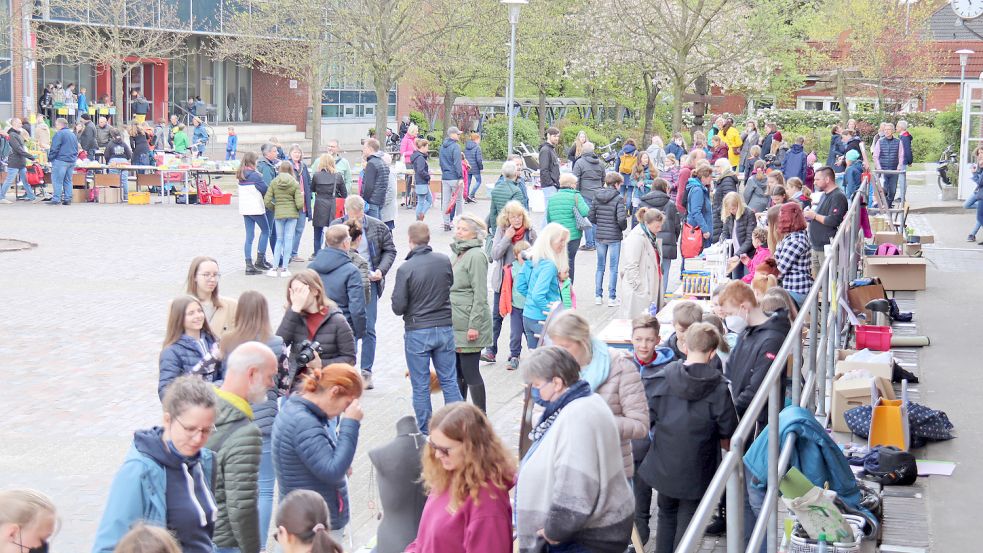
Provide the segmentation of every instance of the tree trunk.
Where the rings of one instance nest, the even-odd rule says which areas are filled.
[[[312,143],[311,150],[311,160],[313,164],[317,159],[320,147],[321,125],[322,121],[321,100],[321,82],[318,76],[315,75],[309,84],[309,98],[312,110],[311,133],[311,139]]]
[[[388,95],[390,87],[390,83],[385,81],[381,76],[376,76],[374,81],[377,98],[376,107],[375,137],[380,143],[383,150],[385,149],[386,132],[388,117]]]
[[[672,117],[672,132],[680,132],[682,129],[682,115],[684,102],[683,97],[685,93],[686,86],[682,76],[676,76],[673,80],[673,94]]]
[[[539,138],[542,139],[545,137],[546,125],[546,94],[545,90],[541,88],[539,91],[539,104],[538,108],[539,120]]]
[[[443,104],[443,129],[445,133],[452,123],[453,109],[455,98],[452,85],[446,82],[445,86]]]
[[[643,113],[643,125],[642,146],[649,144],[653,129],[653,122],[656,105],[656,100],[659,90],[652,81],[651,75],[647,72],[643,72],[643,77],[646,94],[646,98]]]
[[[840,117],[842,126],[844,129],[847,127],[850,116],[849,109],[845,89],[845,77],[844,79],[842,68],[836,70],[836,96],[840,106]]]
[[[123,78],[124,68],[122,63],[119,64],[111,66],[110,69],[113,75],[114,88],[113,97],[113,101],[116,107],[116,115],[113,122],[115,126],[121,129],[125,126],[125,111],[124,100],[127,96],[123,92]]]
[[[615,119],[618,124],[622,124],[624,122],[625,110],[624,106],[620,102],[616,102],[615,107]]]

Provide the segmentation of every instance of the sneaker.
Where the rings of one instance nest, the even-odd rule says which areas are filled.
[[[976,240],[976,236],[973,234],[969,234],[967,237],[966,241],[969,242],[975,242]]]
[[[309,257],[308,261],[313,261],[315,258],[317,254],[315,254],[317,253],[313,254]]]
[[[610,298],[608,302],[608,307],[616,307],[621,305],[621,303],[620,299],[616,298]]]
[[[3,199],[0,199],[0,204],[5,204],[3,205],[10,204],[15,203],[5,198],[1,198]]]
[[[278,269],[274,268],[272,268],[268,271],[267,271],[266,275],[272,277],[278,277],[279,273]]]
[[[589,246],[585,244],[585,245],[580,246],[579,250],[582,251],[595,251],[597,247],[591,246]]]
[[[289,262],[292,263],[302,263],[306,261],[301,257],[299,255],[295,255],[290,258]]]
[[[513,371],[517,369],[519,364],[519,358],[517,357],[510,357],[508,361],[507,370]]]
[[[61,202],[55,201],[53,198],[51,201],[46,204],[52,206],[61,205]],[[8,202],[9,204],[9,201]]]
[[[603,297],[599,296],[596,296],[594,299],[594,304],[599,306],[603,304]]]
[[[363,370],[362,369],[361,373],[364,383],[366,389],[371,390],[375,388],[372,381],[372,375],[371,371]]]
[[[286,268],[284,268],[280,270],[280,277],[290,277],[291,275],[290,271]]]
[[[722,536],[726,531],[726,519],[718,515],[715,515],[708,524],[705,530],[705,534],[712,536]]]
[[[488,349],[483,349],[480,355],[480,360],[484,362],[491,363],[496,363],[496,356]]]

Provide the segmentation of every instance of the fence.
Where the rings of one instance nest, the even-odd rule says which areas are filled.
[[[725,491],[727,520],[726,549],[729,553],[745,551],[745,475],[743,457],[746,446],[754,439],[756,420],[767,406],[768,458],[768,474],[767,489],[746,550],[758,552],[764,539],[769,553],[776,553],[778,544],[778,486],[781,476],[786,472],[797,437],[793,432],[780,444],[778,418],[785,399],[782,393],[782,381],[786,376],[788,358],[792,358],[791,403],[815,412],[817,419],[826,419],[827,380],[833,373],[836,350],[846,343],[850,328],[846,311],[850,309],[845,298],[849,283],[857,276],[861,259],[860,221],[861,199],[868,195],[870,183],[865,182],[854,197],[809,293],[804,301],[787,337],[770,367],[760,387],[731,439],[730,450],[726,453],[676,551],[690,553],[699,550],[704,534],[704,529]],[[808,349],[803,346],[802,333],[808,327]]]

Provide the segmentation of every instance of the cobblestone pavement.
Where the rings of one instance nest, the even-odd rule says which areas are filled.
[[[63,523],[53,543],[54,551],[73,552],[89,551],[110,483],[131,442],[133,431],[160,423],[160,405],[156,395],[157,361],[166,320],[166,302],[181,293],[190,258],[203,254],[218,258],[222,272],[221,292],[232,297],[252,288],[263,292],[270,301],[275,329],[284,311],[285,279],[244,275],[242,255],[243,226],[235,206],[141,206],[81,204],[52,210],[49,206],[17,204],[0,207],[1,238],[25,240],[39,245],[32,250],[0,253],[0,271],[7,275],[0,323],[0,365],[4,379],[0,392],[0,487],[31,486],[49,493],[56,501]],[[412,413],[409,382],[404,378],[403,322],[390,311],[388,290],[379,311],[376,387],[362,398],[366,414],[351,478],[352,523],[350,529],[356,548],[370,540],[379,521],[370,504],[368,451],[393,437],[397,418]],[[504,370],[504,355],[497,365],[481,364],[488,391],[488,411],[499,433],[513,446],[517,444],[522,385],[518,374]],[[599,329],[617,310],[592,305],[594,253],[580,252],[576,288],[581,308]],[[404,230],[413,217],[409,211],[400,209],[395,236],[400,264],[408,249]],[[432,243],[436,251],[449,252],[450,234],[435,229]],[[312,232],[308,226],[299,252],[306,258],[312,252]],[[439,230],[439,212],[431,210],[426,221]],[[484,216],[488,202],[466,207]],[[508,330],[503,331],[502,344],[507,344]]]

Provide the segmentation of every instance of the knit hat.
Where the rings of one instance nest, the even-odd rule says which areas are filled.
[[[845,157],[847,161],[853,162],[859,159],[860,157],[860,153],[856,150],[851,149],[847,153],[846,151]]]

